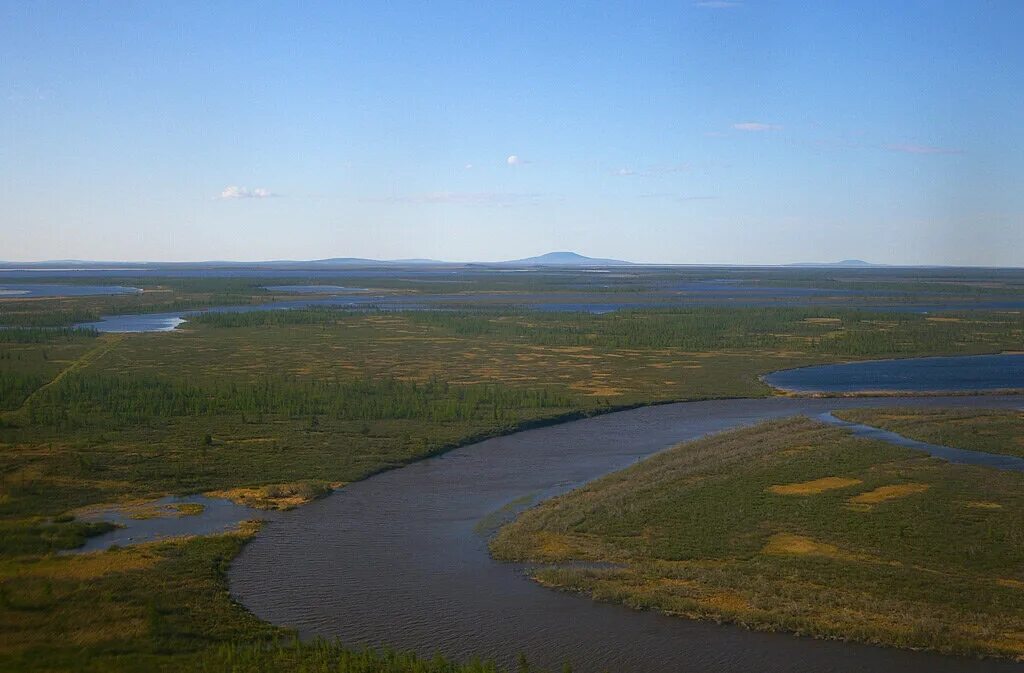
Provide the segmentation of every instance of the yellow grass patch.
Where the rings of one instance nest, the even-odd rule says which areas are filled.
[[[717,611],[729,613],[742,613],[748,611],[751,607],[746,598],[739,594],[732,592],[719,592],[699,598],[698,601],[701,605]]]
[[[143,545],[119,550],[51,557],[37,562],[18,566],[11,574],[16,577],[37,577],[66,580],[89,581],[109,574],[149,569],[161,559],[157,554],[148,550]],[[7,576],[9,568],[3,574]]]
[[[623,390],[611,387],[599,381],[589,381],[587,382],[580,382],[574,383],[569,386],[572,389],[590,396],[600,396],[605,397],[618,396],[623,394]]]
[[[202,513],[206,507],[200,503],[180,503],[159,505],[150,503],[126,505],[123,509],[130,519],[142,520],[171,517],[194,516]]]
[[[1024,581],[1008,578],[998,578],[996,581],[997,584],[1004,587],[1024,590]]]
[[[570,542],[565,536],[558,534],[557,533],[538,533],[536,537],[536,550],[541,556],[552,558],[563,558],[567,557],[571,554],[573,547]]]
[[[299,482],[290,484],[276,484],[258,487],[243,487],[209,492],[205,495],[212,497],[225,498],[249,507],[268,510],[287,510],[306,504],[319,497],[322,493]],[[344,485],[343,481],[329,484],[330,489],[337,489]]]
[[[965,503],[966,508],[991,510],[1002,509],[1002,505],[998,503],[989,501],[969,501]]]
[[[688,593],[689,591],[699,587],[698,583],[692,580],[679,578],[657,578],[657,585],[659,589],[678,590],[682,590]]]
[[[178,516],[195,516],[200,514],[205,510],[205,506],[200,503],[180,503],[173,506],[176,511]]]
[[[872,505],[891,500],[906,497],[927,491],[931,486],[927,484],[913,483],[882,486],[875,489],[850,498],[849,502],[858,505]]]
[[[858,479],[835,477],[826,477],[810,481],[770,486],[767,491],[779,495],[793,495],[800,496],[813,495],[832,490],[846,488],[863,483]]]
[[[779,533],[772,536],[763,548],[762,553],[772,555],[803,555],[820,556],[832,558],[852,558],[850,554],[844,552],[834,545],[818,541],[805,536],[786,533]]]

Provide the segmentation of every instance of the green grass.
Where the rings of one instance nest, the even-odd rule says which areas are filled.
[[[850,421],[886,429],[920,441],[957,448],[1024,457],[1024,412],[1000,410],[979,410],[892,408],[888,409],[854,409],[837,412],[837,416]]]
[[[907,449],[861,439],[805,419],[789,419],[684,444],[524,513],[491,541],[492,552],[501,559],[542,561],[553,564],[536,571],[536,578],[548,586],[591,594],[595,598],[688,617],[733,622],[753,628],[953,653],[1024,657],[1024,474],[947,464]],[[578,560],[617,563],[618,569],[592,570],[558,564]],[[841,487],[815,492],[814,485],[791,486],[830,477]],[[785,494],[802,488],[804,495]]]

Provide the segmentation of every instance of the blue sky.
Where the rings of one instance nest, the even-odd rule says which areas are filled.
[[[241,260],[346,256],[494,261],[568,248],[588,255],[673,263],[776,263],[856,257],[878,262],[1024,266],[1024,4],[1017,0],[804,2],[785,1],[602,3],[503,2],[417,3],[280,3],[22,2],[0,2],[0,259]]]

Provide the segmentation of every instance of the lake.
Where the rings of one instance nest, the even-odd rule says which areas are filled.
[[[1024,353],[986,355],[916,358],[870,361],[813,366],[774,372],[763,377],[765,383],[782,390],[803,393],[898,392],[949,392],[1024,389]]]
[[[114,285],[45,284],[34,284],[20,283],[14,284],[2,283],[0,287],[0,298],[70,297],[81,296],[132,294],[140,294],[143,290],[139,288]]]

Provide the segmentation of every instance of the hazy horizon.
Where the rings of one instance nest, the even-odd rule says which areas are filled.
[[[602,5],[567,8],[537,1],[501,7],[455,3],[352,6],[268,4],[250,12],[200,4],[123,6],[0,2],[0,260],[19,262],[59,259],[177,261],[361,258],[496,261],[564,250],[643,263],[766,265],[858,259],[893,265],[1024,266],[1024,129],[1014,121],[1024,106],[1024,44],[1019,38],[1024,5],[1012,1],[821,4],[738,1],[655,2],[639,8]]]
[[[20,264],[31,265],[70,263],[123,265],[130,264],[166,265],[209,264],[255,265],[268,264],[297,264],[327,262],[334,260],[356,260],[360,262],[394,264],[435,264],[450,265],[473,264],[507,264],[553,254],[576,254],[596,261],[609,260],[635,266],[697,266],[720,267],[794,267],[807,266],[811,267],[860,268],[939,267],[1010,268],[1023,268],[1018,265],[978,265],[881,263],[854,258],[847,258],[835,260],[797,260],[775,263],[739,263],[724,261],[680,263],[597,257],[573,251],[553,251],[515,259],[502,258],[474,259],[439,259],[416,257],[392,259],[334,256],[304,259],[214,259],[174,260],[55,258],[32,260],[20,260],[0,259],[0,265],[11,265]],[[345,268],[343,263],[337,268]],[[554,267],[558,263],[548,263]]]

